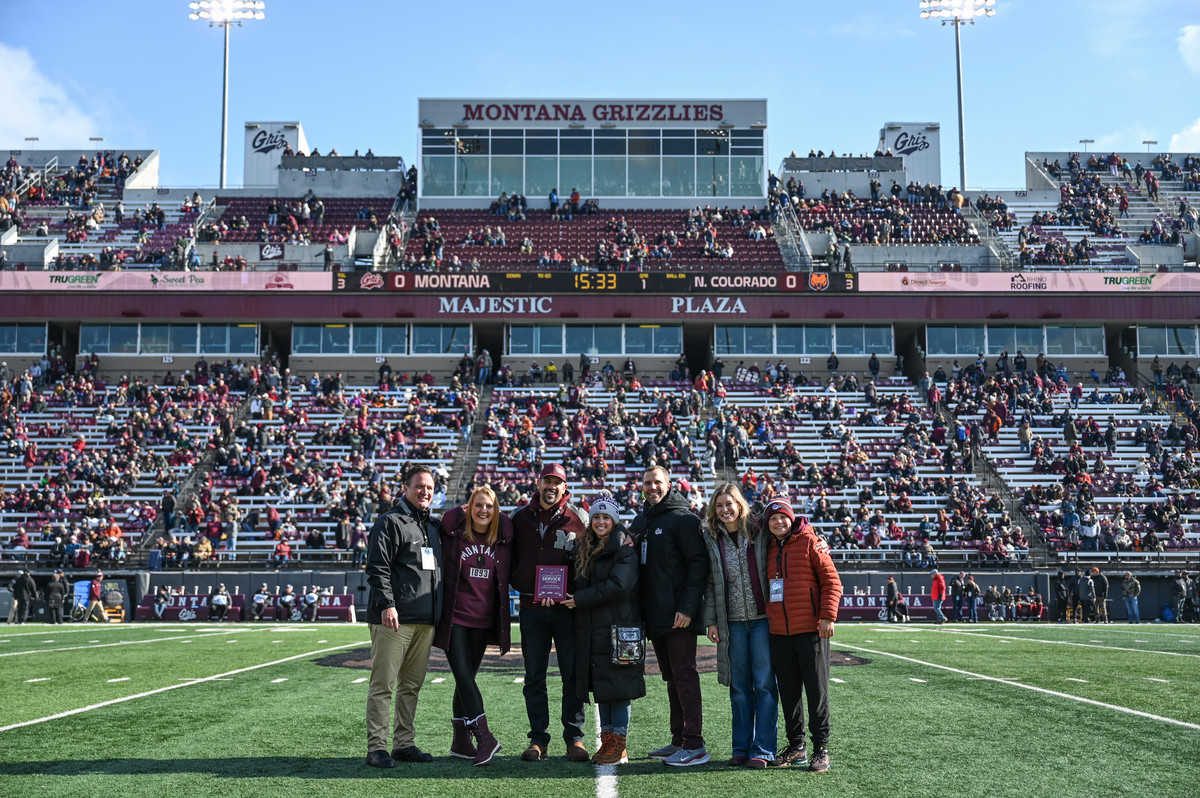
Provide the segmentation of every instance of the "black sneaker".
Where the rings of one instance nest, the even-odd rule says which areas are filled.
[[[381,768],[393,768],[397,766],[394,760],[386,751],[378,750],[374,750],[369,752],[366,760],[366,764],[372,767]]]
[[[805,742],[800,743],[789,745],[779,753],[775,759],[768,764],[773,767],[789,767],[793,766],[800,767],[808,765],[807,748]]]
[[[392,756],[396,761],[407,762],[427,763],[433,761],[432,755],[422,751],[417,746],[413,745],[406,748],[392,751]]]
[[[826,745],[822,744],[815,746],[814,755],[809,766],[810,771],[817,772],[824,772],[829,770],[830,766],[830,759],[828,750]]]

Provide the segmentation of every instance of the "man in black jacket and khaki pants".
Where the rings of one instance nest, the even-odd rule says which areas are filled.
[[[368,741],[367,765],[392,769],[397,761],[428,762],[433,758],[415,745],[415,717],[418,695],[426,674],[434,631],[440,617],[443,594],[440,533],[437,519],[429,513],[435,487],[432,471],[418,464],[406,474],[403,496],[376,520],[369,537],[366,571],[370,590],[367,618],[371,637],[372,663],[366,714]],[[395,699],[394,728],[389,756],[388,734],[393,695]]]
[[[710,760],[702,734],[702,700],[696,662],[698,635],[704,634],[702,603],[710,568],[707,549],[700,532],[700,520],[691,510],[687,498],[670,487],[670,475],[662,466],[652,466],[643,473],[644,510],[635,518],[631,530],[638,548],[641,566],[639,580],[641,607],[647,635],[652,644],[664,679],[667,683],[670,711],[671,743],[648,754],[670,766],[682,767],[705,764]]]

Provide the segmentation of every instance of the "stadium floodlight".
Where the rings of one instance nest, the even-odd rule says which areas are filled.
[[[199,0],[189,3],[189,19],[209,22],[209,27],[218,26],[224,29],[223,95],[222,106],[220,161],[220,174],[219,185],[222,190],[226,188],[228,126],[229,62],[229,31],[231,25],[241,26],[244,21],[261,20],[265,18],[265,2],[261,0]]]
[[[1087,147],[1090,144],[1096,143],[1094,139],[1084,138],[1086,139],[1080,139],[1079,142],[1080,144],[1084,145],[1085,155],[1088,151]]]
[[[1157,145],[1159,141],[1155,140],[1143,140],[1142,142],[1147,148],[1147,153],[1150,154],[1150,149],[1152,145]]]
[[[963,100],[963,85],[961,43],[961,26],[965,24],[974,25],[977,18],[991,17],[995,15],[995,0],[919,0],[920,18],[940,20],[942,26],[953,25],[955,32],[959,139],[960,183],[959,190],[966,191],[965,148],[965,134]]]

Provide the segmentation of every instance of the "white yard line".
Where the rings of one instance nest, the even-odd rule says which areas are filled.
[[[847,683],[843,680],[835,677],[831,677],[830,680],[831,682],[840,684],[844,684]]]
[[[616,765],[596,765],[596,798],[617,798],[618,794],[617,784]],[[598,703],[594,707],[594,716],[596,723],[595,747],[598,751],[601,746],[600,717]]]
[[[910,681],[911,681],[919,683],[927,683],[927,680],[925,680],[913,677],[910,677]]]
[[[363,646],[365,641],[357,641],[352,643],[308,652],[256,665],[249,666],[202,678],[167,686],[144,692],[50,715],[40,718],[0,727],[0,733],[63,718],[177,689],[183,687],[215,681],[224,680],[228,677],[296,660],[319,655],[347,648]]]
[[[1117,623],[1100,627],[1104,633],[1118,633],[1154,636],[1168,636],[1200,641],[1200,634],[1193,635],[1151,631],[1148,623],[1139,625],[1132,629],[1120,628],[1131,624]],[[1043,624],[1039,623],[1027,627],[1031,631],[1042,628],[1073,629],[1081,629],[1081,624]],[[1096,625],[1087,625],[1096,629]]]
[[[280,683],[285,682],[289,679],[286,678],[278,678],[270,681],[272,682],[270,683],[276,684]]]
[[[838,642],[834,646],[877,655],[890,657],[923,666],[1032,691],[1043,694],[1071,700],[1128,714],[1200,731],[1200,724],[1196,724],[1120,706],[1018,682],[979,674],[949,666],[928,662],[897,654],[874,650]]]
[[[356,679],[352,680],[352,684],[358,684],[363,683],[367,681],[367,677],[361,677]]]
[[[432,683],[435,684],[443,683],[447,680],[443,677],[433,678]]]
[[[117,677],[119,678],[108,679],[107,682],[110,683],[114,683],[128,681],[132,678],[130,677]]]
[[[1200,654],[1146,649],[1137,649],[1122,647],[1070,641],[1048,640],[1022,637],[1014,638],[981,632],[943,632],[935,628],[921,631],[943,634],[964,634],[970,636],[997,640],[1004,643],[1010,643],[1014,640],[1027,643],[1039,643],[1051,645],[1061,645],[1092,648],[1115,651],[1137,653],[1143,654],[1148,653],[1200,659]]]
[[[1068,681],[1080,683],[1088,683],[1088,680],[1071,677],[1066,677]]]
[[[67,629],[55,629],[53,633],[57,635],[80,633],[94,633],[107,630],[104,625],[97,624],[93,626],[90,625],[85,628]],[[40,632],[33,632],[11,633],[4,635],[4,640],[0,642],[6,642],[12,638],[30,636],[43,636],[48,632],[42,631]],[[114,625],[109,628],[114,631],[126,631],[138,628],[128,625]]]
[[[1153,677],[1145,677],[1147,680],[1160,683],[1169,683],[1170,680]]]
[[[124,641],[91,645],[83,645],[67,647],[0,653],[0,657],[8,657],[31,654],[37,654],[68,651],[133,645],[199,638],[218,636],[241,633],[246,630],[231,630],[220,632],[215,632],[186,636],[177,636],[165,638],[153,638],[144,640]]]

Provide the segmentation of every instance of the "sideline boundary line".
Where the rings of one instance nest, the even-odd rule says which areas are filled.
[[[1047,695],[1064,698],[1094,706],[1109,709],[1128,714],[1200,731],[1200,725],[1096,700],[1000,678],[976,673],[944,665],[924,661],[898,654],[874,650],[839,642],[832,645],[854,650],[893,658],[927,667],[943,670],[965,676],[1024,689]]]
[[[127,646],[150,643],[165,642],[176,640],[195,639],[235,634],[256,631],[252,629],[230,629],[226,631],[215,631],[201,634],[187,635],[180,635],[164,638],[154,638],[143,640],[124,641],[47,649],[30,650],[13,652],[0,652],[0,657],[10,657],[22,655],[93,649],[107,647]]]
[[[997,640],[1085,647],[1122,652],[1137,653],[1144,654],[1149,653],[1200,659],[1200,654],[1149,649],[1137,649],[1072,641],[1050,640],[993,634],[989,634],[983,631],[968,631],[929,629],[913,629],[916,631],[939,634],[950,634]]]
[[[16,723],[0,727],[0,733],[67,717],[102,708],[162,693],[180,688],[224,679],[228,677],[292,661],[352,647],[361,647],[365,641],[356,641],[352,643],[313,651],[295,655],[265,663],[245,667],[203,678],[166,686],[152,690],[50,715],[45,717]]]

